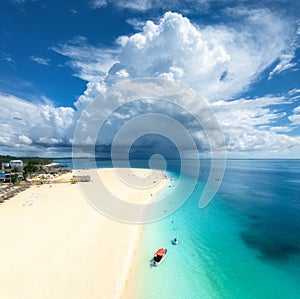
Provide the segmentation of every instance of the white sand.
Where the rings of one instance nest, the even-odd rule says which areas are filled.
[[[85,199],[78,186],[67,183],[57,183],[51,185],[43,185],[39,187],[32,187],[0,205],[0,298],[8,299],[13,298],[52,298],[119,298],[122,294],[130,267],[133,254],[139,238],[140,226],[121,223],[108,219],[91,207]],[[120,182],[115,175],[113,169],[98,170],[108,186],[113,186],[117,196],[123,200],[138,202],[150,199],[149,195],[153,193],[153,198],[166,184],[168,180],[160,179],[154,187],[138,190]],[[139,176],[146,176],[149,170],[136,170]],[[68,181],[71,175],[67,174],[63,177]],[[161,178],[161,173],[157,172],[157,177]]]

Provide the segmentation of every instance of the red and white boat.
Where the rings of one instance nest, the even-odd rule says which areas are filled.
[[[153,266],[157,266],[163,261],[167,254],[167,249],[161,248],[157,250],[154,255],[152,264]]]

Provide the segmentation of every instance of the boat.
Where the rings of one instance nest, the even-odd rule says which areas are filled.
[[[163,261],[167,254],[167,249],[161,248],[157,250],[154,255],[152,264],[153,266],[157,266]]]
[[[176,236],[172,241],[173,244],[176,245],[178,244],[178,238]]]

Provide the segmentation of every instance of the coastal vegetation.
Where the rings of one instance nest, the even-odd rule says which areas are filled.
[[[0,155],[0,162],[7,162],[13,160],[21,160],[25,163],[23,164],[27,164],[31,163],[33,165],[45,165],[50,164],[53,162],[52,159],[48,158],[34,157],[18,157],[6,155]]]
[[[2,168],[2,174],[6,173],[4,181],[14,183],[25,180],[27,181],[29,179],[34,181],[38,180],[40,182],[49,181],[49,177],[58,175],[71,171],[63,166],[52,162],[54,161],[50,158],[30,157],[18,157],[6,155],[0,155],[0,171]],[[12,163],[17,161],[20,164],[16,166]]]

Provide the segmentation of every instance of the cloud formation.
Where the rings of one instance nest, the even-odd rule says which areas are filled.
[[[78,36],[66,44],[61,44],[52,48],[53,51],[69,58],[70,60],[68,64],[72,68],[76,71],[75,75],[80,78],[87,81],[98,81],[102,76],[106,74],[113,64],[116,63],[117,51],[116,49],[106,48],[98,48],[87,44],[87,39],[82,36]]]
[[[174,0],[133,0],[129,1],[125,0],[91,0],[89,2],[91,9],[101,9],[105,7],[110,6],[116,9],[135,12],[136,13],[160,12],[173,11],[179,12],[179,13],[192,16],[198,13],[204,14],[213,13],[219,17],[221,11],[229,8],[235,10],[244,5],[247,5],[247,9],[252,10],[258,7],[268,7],[272,10],[276,10],[289,11],[297,15],[297,11],[299,11],[299,5],[288,0],[280,0],[276,1],[270,0],[260,0],[259,5],[254,1],[243,0],[239,1],[233,0]]]
[[[50,59],[40,57],[36,56],[30,56],[29,58],[33,61],[39,64],[44,65],[49,65],[51,61]]]
[[[101,8],[107,6],[108,4],[107,0],[92,0],[94,1],[90,1],[90,4],[93,9]]]
[[[2,52],[0,54],[0,61],[4,61],[11,65],[13,65],[15,61],[14,60],[8,53]]]
[[[2,149],[7,153],[18,151],[22,154],[42,152],[44,156],[48,153],[51,154],[58,151],[52,148],[53,146],[70,147],[73,134],[76,116],[74,110],[69,107],[55,107],[48,105],[31,103],[22,99],[9,95],[0,95],[0,109],[1,119],[0,130],[1,134],[0,145]]]
[[[293,130],[293,123],[288,123],[284,126],[276,126],[277,123],[286,121],[287,115],[281,107],[291,105],[292,101],[284,96],[277,97],[269,96],[252,99],[240,99],[228,102],[224,101],[220,101],[213,104],[213,107],[216,112],[219,121],[222,125],[227,141],[227,150],[230,152],[243,152],[262,151],[266,150],[271,151],[276,151],[285,150],[292,147],[300,145],[300,138],[281,134]]]
[[[194,89],[211,103],[225,134],[228,150],[234,152],[267,151],[282,151],[300,145],[299,138],[286,135],[300,125],[299,107],[295,108],[292,115],[287,115],[283,107],[289,107],[299,99],[299,90],[293,90],[281,96],[268,96],[257,98],[239,99],[239,95],[261,78],[266,70],[274,69],[269,74],[270,79],[283,71],[295,66],[294,57],[297,46],[294,36],[295,32],[286,19],[281,19],[267,10],[260,9],[248,10],[239,8],[234,11],[229,9],[227,13],[232,15],[232,24],[227,26],[223,25],[198,26],[180,14],[168,12],[156,23],[148,20],[140,31],[132,35],[119,37],[114,48],[102,48],[89,45],[87,39],[81,36],[65,44],[59,44],[51,49],[68,58],[68,64],[79,78],[88,81],[84,94],[80,96],[75,104],[77,111],[69,107],[54,107],[50,105],[41,105],[30,103],[16,97],[1,95],[1,100],[5,104],[0,107],[1,115],[6,115],[1,127],[2,145],[8,147],[12,145],[26,150],[47,147],[51,150],[70,147],[76,122],[86,106],[97,96],[115,84],[132,78],[151,77],[165,78],[181,82]],[[129,119],[146,111],[151,112],[153,108],[142,102],[136,106],[126,107],[113,114],[107,121],[108,129],[102,142],[107,143],[111,142],[116,129],[126,123]],[[183,124],[188,126],[202,149],[207,149],[204,135],[186,114],[168,106],[168,113]],[[106,5],[110,1],[93,1],[94,8]],[[142,5],[140,1],[131,2],[125,5]],[[150,5],[153,1],[145,1],[143,5]],[[100,109],[108,109],[104,102]],[[162,111],[163,106],[158,106],[156,111]],[[8,115],[13,115],[13,121]]]
[[[130,36],[122,36],[118,38],[119,48],[109,49],[92,49],[85,44],[71,46],[67,44],[54,49],[58,52],[71,58],[71,65],[76,70],[77,76],[90,81],[83,96],[79,98],[76,106],[81,107],[94,97],[97,92],[125,79],[144,77],[159,77],[172,79],[183,83],[196,90],[209,101],[227,100],[237,96],[248,89],[250,85],[257,81],[265,70],[278,62],[269,76],[273,76],[295,65],[292,61],[296,44],[293,40],[293,50],[291,46],[291,40],[294,33],[288,21],[276,17],[266,10],[257,10],[251,11],[240,9],[230,13],[234,14],[244,21],[233,27],[217,26],[208,26],[201,28],[191,23],[189,19],[177,13],[167,12],[157,24],[148,20],[141,31]],[[92,59],[89,54],[92,50],[95,54]]]
[[[294,35],[287,21],[278,19],[274,22],[274,15],[265,10],[258,10],[252,11],[240,10],[235,12],[244,18],[243,31],[238,26],[234,29],[223,26],[209,26],[200,28],[193,24],[186,18],[176,13],[166,13],[157,25],[148,20],[141,31],[131,36],[123,36],[118,39],[120,50],[118,60],[99,81],[89,83],[85,92],[77,101],[76,105],[80,110],[97,95],[104,91],[110,86],[125,79],[141,77],[160,77],[180,81],[193,88],[213,104],[214,109],[226,136],[229,151],[236,152],[259,151],[267,150],[272,151],[278,151],[299,145],[299,138],[283,134],[293,130],[297,124],[298,116],[287,117],[286,113],[274,106],[289,105],[293,102],[288,95],[278,96],[268,96],[260,98],[248,99],[228,100],[236,97],[258,79],[265,70],[277,61],[283,61],[281,65],[274,68],[272,75],[273,76],[293,65],[287,65],[294,55],[284,56],[290,44],[289,35]],[[202,145],[205,137],[198,132],[194,132],[195,136]],[[115,118],[114,123],[124,121],[123,116],[118,119]],[[292,91],[294,99],[297,91]]]
[[[293,109],[293,114],[288,117],[288,118],[293,125],[299,126],[300,124],[300,106],[297,107]]]

